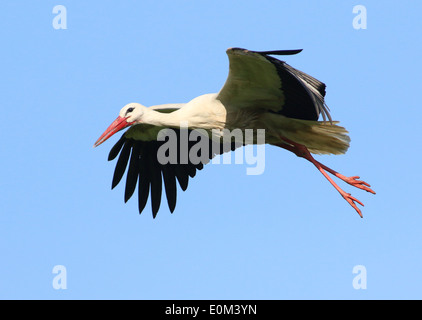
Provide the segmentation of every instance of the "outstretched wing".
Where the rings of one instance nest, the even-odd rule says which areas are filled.
[[[231,48],[226,51],[229,58],[229,74],[226,82],[217,97],[227,108],[256,108],[263,109],[292,118],[307,120],[317,120],[321,113],[324,120],[331,119],[328,108],[324,102],[325,90],[325,84],[303,72],[292,67],[286,63],[269,55],[287,55],[296,54],[303,50],[254,51],[238,48]]]
[[[171,129],[173,134],[162,141],[150,138],[153,134],[144,132],[149,131],[157,132],[156,128],[139,125],[132,127],[122,135],[118,142],[114,145],[109,154],[108,161],[113,160],[119,155],[116,165],[112,182],[112,189],[120,182],[127,168],[125,192],[124,199],[126,203],[130,199],[138,186],[138,202],[139,214],[143,211],[150,196],[153,218],[155,218],[160,208],[163,182],[168,205],[171,212],[175,209],[177,197],[177,183],[184,192],[188,186],[189,178],[195,177],[197,170],[201,170],[205,164],[217,154],[230,151],[240,146],[233,142],[224,144],[214,141],[207,136],[196,134],[198,140],[192,141],[191,130],[185,129]],[[133,138],[134,134],[130,130],[143,130],[144,140]],[[176,157],[166,163],[160,156],[165,156],[168,161],[170,153],[176,150]],[[192,148],[195,148],[196,157],[190,157]],[[174,139],[169,143],[170,138]],[[204,148],[205,144],[209,149]]]

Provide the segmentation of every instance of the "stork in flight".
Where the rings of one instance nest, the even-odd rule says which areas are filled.
[[[224,85],[219,93],[200,95],[187,103],[158,105],[149,108],[137,103],[130,103],[122,108],[117,118],[106,130],[95,143],[94,147],[98,146],[120,130],[130,126],[110,151],[108,160],[114,160],[120,152],[112,182],[112,189],[119,183],[128,165],[125,192],[125,203],[132,196],[138,183],[138,209],[142,213],[150,194],[153,218],[155,218],[160,206],[163,181],[169,209],[172,213],[176,207],[177,181],[183,191],[187,190],[189,177],[193,178],[197,170],[201,170],[206,161],[194,162],[190,159],[184,162],[180,161],[182,154],[178,158],[178,162],[163,164],[157,159],[158,150],[165,142],[157,138],[159,131],[166,128],[174,130],[179,140],[178,145],[180,151],[182,131],[202,129],[207,133],[210,145],[219,144],[220,148],[213,148],[208,157],[234,149],[240,145],[232,142],[228,147],[216,138],[214,133],[237,129],[265,130],[265,143],[283,148],[311,162],[358,213],[362,218],[362,214],[357,204],[364,206],[359,200],[342,190],[329,175],[330,174],[357,188],[375,194],[368,183],[360,180],[358,176],[346,177],[315,160],[311,154],[344,154],[348,149],[350,140],[345,129],[332,120],[324,100],[326,84],[310,76],[271,56],[297,54],[303,50],[254,51],[238,48],[229,48],[226,52],[229,59],[229,75]],[[195,145],[189,141],[187,152]],[[187,128],[182,128],[181,122],[187,123]],[[317,121],[321,113],[324,121]]]

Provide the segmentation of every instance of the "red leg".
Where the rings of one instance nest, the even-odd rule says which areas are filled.
[[[360,201],[344,191],[333,181],[326,171],[330,173],[351,185],[361,189],[375,194],[375,193],[366,182],[357,180],[359,178],[358,176],[348,177],[344,176],[328,167],[315,160],[310,153],[308,149],[304,146],[300,144],[294,142],[288,139],[283,137],[282,139],[289,144],[279,144],[279,146],[292,152],[296,154],[297,156],[302,157],[314,164],[317,168],[342,196],[357,212],[363,218],[361,211],[356,204],[357,203],[364,206]]]

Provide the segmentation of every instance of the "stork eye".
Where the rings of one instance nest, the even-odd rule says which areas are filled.
[[[128,113],[133,111],[135,109],[132,107],[128,109],[127,108],[126,114],[128,114]]]

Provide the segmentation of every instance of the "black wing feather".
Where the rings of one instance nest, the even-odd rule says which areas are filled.
[[[176,179],[176,175],[174,171],[174,165],[165,165],[163,166],[162,167],[162,171],[167,200],[170,212],[173,213],[174,210],[176,205],[177,193]]]
[[[143,151],[139,160],[139,172],[138,195],[138,203],[139,213],[141,214],[145,207],[149,196],[150,186],[150,182],[148,162],[148,152],[147,148],[143,148],[144,153]],[[143,142],[138,142],[141,143]]]
[[[267,52],[257,52],[264,56],[275,66],[281,82],[282,84],[281,89],[283,92],[286,99],[281,111],[276,113],[282,114],[287,117],[306,120],[318,120],[320,114],[321,112],[325,121],[327,116],[330,121],[331,121],[329,110],[325,103],[324,99],[326,92],[326,85],[315,78],[299,70],[292,67],[285,62],[269,56],[267,54],[278,54],[274,51]]]
[[[303,49],[295,49],[291,50],[282,50],[264,51],[254,51],[261,54],[270,55],[292,55],[300,53]]]
[[[138,203],[139,213],[142,213],[150,196],[151,201],[152,215],[155,218],[159,210],[163,191],[163,181],[167,201],[170,212],[175,210],[177,199],[177,181],[184,192],[188,187],[189,177],[194,178],[197,170],[201,170],[208,161],[195,164],[188,159],[188,163],[182,163],[180,152],[178,154],[177,164],[172,163],[162,164],[158,162],[157,155],[158,150],[165,141],[141,141],[128,138],[124,134],[110,151],[109,160],[113,160],[120,153],[113,178],[112,186],[113,188],[120,182],[128,164],[125,191],[125,202],[130,199],[138,184]],[[241,145],[221,145],[216,147],[211,145],[216,141],[209,140],[209,159],[212,159],[215,155],[232,150]],[[178,140],[178,150],[180,151],[180,133],[176,129]],[[194,144],[195,146],[196,141],[189,141],[188,146],[188,152]]]
[[[132,145],[133,144],[131,139],[126,139],[125,143],[122,149],[121,149],[119,158],[116,165],[113,177],[112,184],[112,189],[119,183],[126,169],[129,158]],[[120,140],[117,142],[120,143]]]
[[[108,161],[114,160],[117,156],[121,150],[126,141],[126,139],[123,135],[113,147],[110,151],[108,158]]]
[[[189,176],[184,169],[183,165],[175,165],[174,168],[174,172],[178,182],[182,190],[184,191],[187,189],[189,180]]]
[[[124,201],[126,202],[130,199],[134,192],[136,188],[137,180],[138,182],[139,168],[140,147],[140,143],[134,143],[132,149],[132,151],[130,159],[129,166],[127,174],[125,192],[125,196]]]
[[[150,173],[151,189],[151,203],[153,218],[155,218],[159,209],[161,201],[162,185],[162,178],[160,165],[156,157],[155,147],[151,144],[149,151],[151,155],[155,155],[155,156],[148,156]]]

